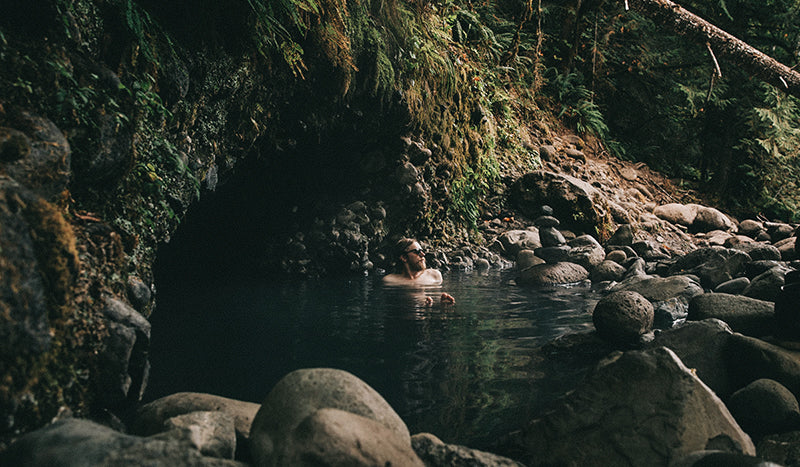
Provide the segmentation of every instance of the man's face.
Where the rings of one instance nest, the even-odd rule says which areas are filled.
[[[426,269],[426,263],[424,253],[418,242],[414,242],[406,249],[403,258],[411,271],[418,271]]]

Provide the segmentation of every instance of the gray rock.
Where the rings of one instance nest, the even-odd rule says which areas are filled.
[[[329,408],[341,410],[372,420],[386,427],[385,432],[402,441],[410,447],[410,437],[407,427],[397,414],[381,396],[365,383],[350,373],[340,370],[324,368],[296,370],[279,381],[265,399],[252,424],[250,441],[252,454],[256,465],[285,465],[283,460],[293,458],[293,439],[296,429],[309,417],[320,409]]]
[[[649,332],[652,328],[654,316],[653,306],[646,298],[635,292],[621,291],[612,293],[599,300],[594,309],[592,315],[593,323],[599,335],[604,339],[612,343],[624,346],[638,343],[642,334]]]
[[[757,237],[760,232],[764,230],[764,227],[761,222],[751,219],[747,219],[740,222],[738,228],[739,233],[747,236],[754,239]]]
[[[760,457],[767,461],[775,463],[771,465],[793,466],[800,465],[800,431],[792,431],[790,432],[765,436],[758,444],[757,449]]]
[[[591,270],[605,260],[606,253],[602,246],[591,235],[581,235],[568,242],[570,249],[567,260],[581,265],[588,270]]]
[[[564,261],[567,261],[569,257],[569,253],[571,248],[567,245],[562,245],[558,246],[542,247],[534,250],[534,254],[548,263],[553,264]]]
[[[523,467],[523,465],[513,460],[490,453],[469,448],[464,446],[444,443],[434,435],[429,433],[420,433],[412,436],[411,440],[413,449],[424,462],[426,466],[432,467],[437,466],[480,467]]]
[[[106,403],[112,404],[125,400],[137,401],[141,399],[145,389],[149,375],[149,363],[148,356],[150,344],[150,337],[151,325],[143,316],[128,304],[112,296],[105,296],[104,300],[103,315],[111,321],[107,325],[109,331],[109,338],[108,347],[110,351],[103,354],[105,361],[102,371],[109,376],[102,380],[112,384],[100,393]]]
[[[790,269],[780,266],[769,270],[752,279],[751,283],[742,293],[742,295],[756,299],[774,302],[784,284],[786,274]]]
[[[774,223],[768,222],[764,224],[764,226],[769,234],[772,242],[777,242],[790,237],[794,232],[795,228],[789,224],[783,223]]]
[[[614,354],[600,365],[580,386],[566,396],[545,416],[530,423],[524,430],[525,445],[533,459],[543,465],[666,465],[671,461],[699,450],[717,449],[754,455],[755,449],[748,435],[741,430],[722,402],[671,350],[662,347],[645,351],[632,351]]]
[[[714,290],[714,292],[719,293],[723,293],[730,294],[734,295],[739,294],[750,284],[750,280],[746,277],[739,277],[722,283],[717,286]]]
[[[539,229],[539,236],[543,247],[552,247],[564,245],[566,242],[565,236],[554,227],[545,227]]]
[[[516,258],[516,266],[518,270],[523,270],[535,265],[544,263],[544,260],[536,256],[534,251],[530,250],[521,250],[518,254]]]
[[[256,466],[269,465],[307,467],[329,466],[354,467],[379,467],[386,466],[423,467],[424,465],[412,448],[410,440],[400,436],[385,425],[373,419],[342,410],[331,408],[321,408],[302,420],[298,426],[292,431],[287,439],[286,451],[276,465],[256,459]]]
[[[628,258],[627,253],[623,250],[613,250],[606,255],[606,260],[615,262],[621,265],[625,263]]]
[[[17,440],[4,452],[0,455],[0,465],[13,465],[48,466],[53,465],[73,467],[134,465],[173,466],[217,466],[244,467],[244,464],[230,460],[203,456],[185,436],[178,430],[147,438],[123,434],[93,422],[85,420],[69,418],[57,421],[48,426],[25,435]]]
[[[709,232],[715,230],[721,230],[730,231],[734,226],[730,219],[720,211],[714,208],[702,206],[698,206],[696,216],[690,227],[690,231],[695,232]]]
[[[152,295],[150,288],[138,277],[132,275],[128,277],[127,290],[127,296],[136,311],[142,312],[150,302]]]
[[[653,303],[654,314],[653,329],[669,329],[685,320],[688,315],[688,305],[678,298],[673,298]]]
[[[728,371],[726,355],[729,340],[733,333],[729,326],[725,322],[714,319],[706,320],[686,322],[679,327],[655,333],[654,340],[648,343],[648,347],[667,347],[674,351],[686,366],[695,370],[697,376],[719,396],[725,400],[735,389]]]
[[[560,226],[560,221],[556,218],[551,215],[542,215],[534,220],[534,225],[540,228],[546,228],[551,227],[556,228]]]
[[[658,302],[668,300],[673,298],[677,298],[687,305],[695,296],[703,294],[703,289],[693,280],[691,276],[683,275],[664,277],[649,277],[637,282],[630,284],[621,284],[612,289],[616,291],[623,290],[632,291],[641,294],[648,300],[652,302]]]
[[[502,246],[504,255],[510,259],[514,258],[523,250],[534,250],[542,246],[538,230],[512,230],[503,233],[497,238]]]
[[[768,260],[777,261],[781,260],[781,253],[774,245],[763,242],[755,242],[751,243],[741,243],[732,247],[748,254],[753,261],[764,260]]]
[[[542,160],[547,161],[551,161],[555,160],[557,156],[557,152],[556,148],[552,145],[543,145],[539,147],[539,155]]]
[[[236,451],[236,436],[235,423],[232,416],[220,411],[208,411],[206,412],[193,412],[168,419],[164,425],[167,430],[177,429],[185,431],[191,442],[205,456],[233,459]]]
[[[520,273],[516,280],[519,285],[551,285],[576,283],[588,279],[589,275],[588,271],[578,264],[566,262],[561,262],[552,264],[549,263],[533,266],[522,271]]]
[[[693,251],[678,259],[669,269],[669,274],[690,274],[697,275],[701,280],[701,285],[711,289],[724,282],[740,276],[744,270],[744,265],[751,261],[750,257],[741,251],[719,247],[709,247]]]
[[[716,450],[702,450],[690,454],[670,462],[669,467],[781,467],[781,466],[766,462],[762,458],[738,453],[727,452]]]
[[[627,270],[615,261],[605,260],[592,269],[590,276],[592,282],[613,281],[618,281],[622,279],[626,271]]]
[[[796,398],[787,388],[776,381],[769,379],[758,379],[745,387],[735,392],[730,398],[727,405],[731,413],[744,430],[754,436],[777,433],[800,429],[800,407]]]
[[[697,215],[698,205],[685,205],[677,203],[669,203],[669,204],[658,206],[654,209],[653,213],[654,215],[671,223],[682,225],[688,227],[693,224]]]
[[[623,246],[628,246],[632,244],[634,240],[635,236],[635,230],[633,226],[629,224],[626,224],[619,226],[607,243],[608,245]]]
[[[764,378],[774,380],[780,383],[797,396],[800,392],[800,363],[795,352],[786,349],[766,342],[760,339],[735,333],[730,337],[725,353],[728,370],[732,383],[736,387],[743,387],[756,380]]]
[[[736,332],[752,336],[763,336],[773,334],[774,304],[769,302],[742,296],[718,293],[708,293],[694,297],[689,304],[688,315],[687,319],[696,321],[711,318],[719,319],[725,322]]]
[[[174,417],[194,412],[207,411],[219,411],[229,415],[233,418],[239,444],[249,439],[251,425],[261,405],[255,403],[240,401],[210,394],[183,392],[170,395],[151,402],[139,408],[132,430],[135,434],[147,436],[161,432],[167,420]]]

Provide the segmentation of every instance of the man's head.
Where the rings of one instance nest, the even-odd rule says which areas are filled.
[[[414,272],[424,270],[426,269],[425,255],[424,251],[420,245],[416,240],[408,238],[403,238],[397,242],[396,247],[398,269],[403,270],[407,267],[410,271]]]

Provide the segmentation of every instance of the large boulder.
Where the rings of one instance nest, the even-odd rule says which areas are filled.
[[[723,403],[671,350],[662,347],[643,351],[632,351],[614,354],[600,365],[576,390],[570,393],[542,418],[532,421],[524,430],[524,442],[533,460],[542,465],[633,465],[666,466],[672,461],[699,450],[714,449],[754,455],[756,450],[751,440],[739,427]]]
[[[743,429],[753,436],[776,433],[800,429],[800,407],[796,398],[787,388],[776,381],[769,379],[759,379],[737,391],[731,396],[727,404],[732,414]]]
[[[437,437],[429,433],[420,433],[412,436],[412,446],[419,457],[424,461],[426,466],[493,467],[524,467],[520,463],[508,458],[458,445],[444,443]]]
[[[755,299],[739,295],[733,295],[718,293],[709,293],[695,296],[689,304],[687,320],[702,320],[712,318],[720,319],[725,322],[736,332],[753,336],[763,336],[772,334],[774,326],[774,303]]]
[[[542,205],[551,206],[556,217],[560,219],[564,228],[580,232],[594,232],[600,226],[609,222],[607,203],[600,192],[588,183],[574,177],[546,171],[536,171],[524,175],[517,180],[512,188],[511,196],[512,200],[518,207],[521,213],[525,214],[532,218],[536,218]]]
[[[5,451],[0,454],[0,465],[58,466],[114,466],[129,465],[192,466],[242,467],[246,465],[232,460],[205,456],[199,451],[194,443],[191,430],[175,429],[156,436],[142,437],[124,434],[88,420],[67,418],[57,421],[46,427],[29,433],[18,439]]]
[[[797,397],[800,393],[800,358],[797,353],[756,338],[735,333],[728,339],[725,353],[726,363],[732,384],[736,387],[743,387],[758,379],[769,379],[777,381],[788,389]]]
[[[583,267],[575,263],[565,262],[559,262],[552,264],[549,263],[536,265],[528,268],[520,272],[515,281],[520,285],[551,285],[576,283],[588,279],[589,275],[588,271]]]
[[[658,206],[653,210],[653,214],[662,219],[674,224],[678,224],[688,227],[692,225],[697,215],[697,211],[698,205],[685,205],[677,203],[669,203],[664,205]]]
[[[279,381],[265,399],[252,424],[250,437],[251,451],[255,465],[261,466],[279,466],[299,460],[302,453],[319,453],[324,446],[335,446],[343,456],[348,450],[352,451],[351,465],[361,465],[362,460],[368,458],[381,459],[394,465],[422,465],[413,452],[407,427],[390,405],[373,389],[357,377],[345,371],[325,368],[295,370]],[[323,409],[337,409],[333,411],[319,412]],[[348,465],[346,459],[342,463],[337,465]],[[319,465],[313,463],[293,465]],[[370,449],[369,454],[363,449]]]
[[[612,343],[624,346],[638,343],[641,336],[652,329],[654,315],[653,306],[648,300],[638,293],[629,291],[618,291],[610,294],[599,300],[593,311],[592,317],[594,325],[599,335],[604,339]]]

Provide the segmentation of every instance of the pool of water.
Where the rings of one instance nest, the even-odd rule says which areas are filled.
[[[158,308],[152,317],[151,376],[145,399],[150,400],[179,391],[203,392],[259,403],[282,376],[298,368],[331,367],[350,371],[378,391],[405,421],[412,433],[432,432],[446,442],[486,448],[499,436],[519,428],[560,394],[569,389],[577,376],[545,368],[535,350],[560,335],[591,328],[591,309],[600,297],[587,286],[534,289],[515,286],[513,270],[464,273],[446,273],[443,286],[424,289],[385,286],[378,277],[346,277],[306,280],[231,279],[158,281]],[[437,297],[445,290],[458,300],[454,306],[424,307],[425,295]]]

